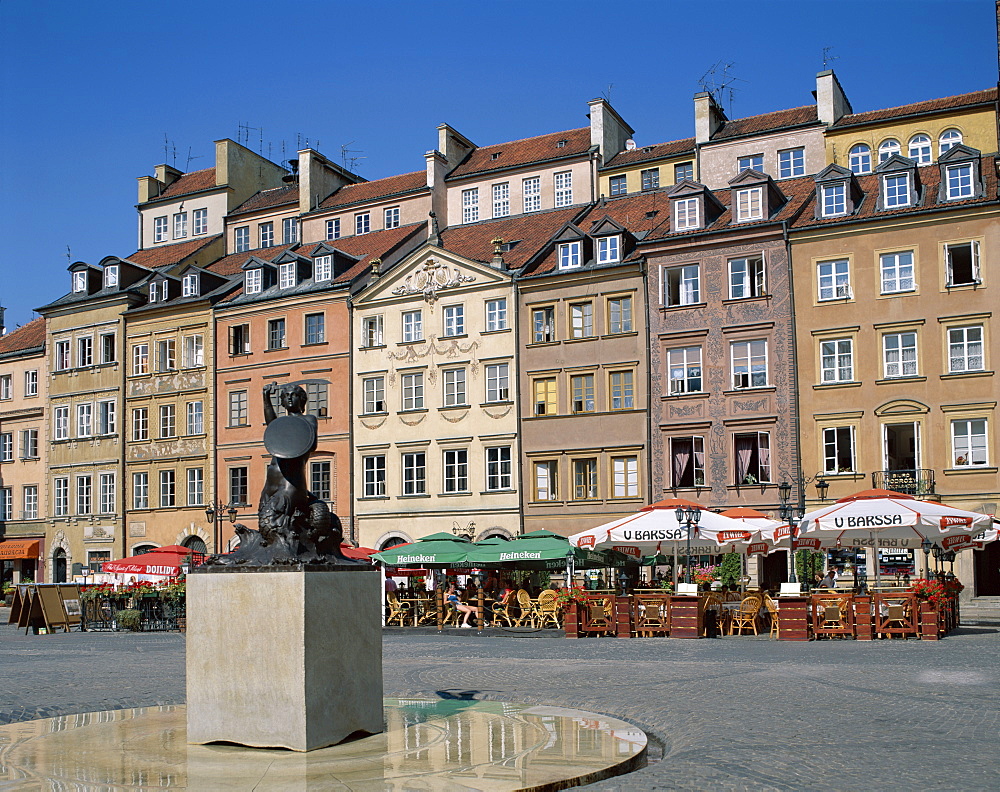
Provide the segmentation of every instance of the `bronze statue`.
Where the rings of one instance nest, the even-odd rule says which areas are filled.
[[[215,565],[263,566],[304,563],[309,564],[360,563],[344,556],[340,549],[343,533],[339,520],[324,503],[308,490],[305,471],[308,457],[316,445],[318,426],[316,417],[304,413],[308,395],[301,386],[270,383],[263,387],[264,413],[267,426],[264,435],[265,448],[272,454],[260,499],[257,530],[238,524],[234,528],[240,539],[240,546],[232,554],[211,556],[205,563]],[[272,394],[276,394],[287,415],[278,416],[273,407]]]

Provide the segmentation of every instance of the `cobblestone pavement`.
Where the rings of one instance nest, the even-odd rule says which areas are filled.
[[[477,635],[471,631],[425,632],[390,630],[385,633],[385,695],[446,694],[575,706],[620,717],[644,728],[658,745],[647,769],[590,787],[604,790],[725,789],[835,790],[996,789],[1000,770],[1000,629],[964,628],[939,643],[910,641],[780,643],[762,637],[691,641],[664,639],[623,640]],[[25,637],[6,626],[0,627],[0,723],[75,712],[184,701],[183,635],[175,634],[63,634]]]

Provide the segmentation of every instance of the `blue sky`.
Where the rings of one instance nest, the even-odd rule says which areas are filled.
[[[8,329],[31,320],[35,308],[68,291],[67,246],[73,261],[129,254],[136,249],[136,178],[165,160],[190,171],[213,165],[213,140],[238,137],[240,124],[251,127],[249,146],[277,160],[307,142],[339,162],[342,144],[357,153],[356,171],[369,179],[422,169],[424,152],[436,146],[436,126],[444,121],[482,145],[586,125],[587,100],[604,94],[634,128],[639,146],[693,135],[692,97],[703,75],[717,63],[731,63],[736,91],[728,112],[732,118],[809,104],[825,47],[856,112],[991,87],[997,80],[996,24],[993,0],[880,2],[641,2],[495,2],[367,2],[175,0],[166,4],[108,1],[4,0],[0,5],[0,230],[7,245],[0,257],[0,304],[6,306]]]

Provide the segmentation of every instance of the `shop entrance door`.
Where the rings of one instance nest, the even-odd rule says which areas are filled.
[[[982,550],[974,550],[975,596],[1000,596],[1000,541],[995,541],[985,545]]]

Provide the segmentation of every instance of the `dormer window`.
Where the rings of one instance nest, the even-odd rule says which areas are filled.
[[[905,207],[910,205],[910,178],[908,173],[897,173],[883,176],[883,191],[884,201],[883,203],[886,208],[896,208]]]
[[[693,198],[681,199],[674,201],[674,226],[677,231],[695,229],[700,227],[699,206],[699,202],[698,198],[692,197]]]
[[[87,291],[87,275],[85,271],[73,272],[72,279],[72,291],[75,293],[82,293]]]
[[[263,280],[262,275],[262,270],[259,268],[245,271],[244,291],[248,294],[257,294],[261,293]]]
[[[611,263],[620,261],[621,236],[617,235],[598,238],[598,263]]]
[[[973,165],[970,161],[953,165],[949,165],[945,167],[946,179],[947,200],[957,200],[974,197],[974,184]]]
[[[154,303],[158,302],[159,296],[158,283],[154,281],[149,284],[149,302]]]
[[[182,296],[187,297],[198,297],[200,292],[199,274],[195,272],[184,274],[182,281]]]
[[[317,256],[314,260],[314,281],[327,281],[332,279],[332,255]]]
[[[759,187],[742,190],[738,190],[736,194],[736,221],[741,222],[763,219],[763,189]]]
[[[295,270],[295,262],[287,262],[279,265],[279,288],[289,288],[296,285]]]
[[[891,156],[900,152],[900,143],[896,140],[891,138],[882,142],[878,148],[878,158],[879,164],[881,164],[888,160]]]
[[[839,182],[821,186],[821,217],[833,217],[843,215],[847,213],[847,186],[846,182]]]
[[[581,244],[578,240],[573,242],[564,243],[558,244],[558,263],[559,269],[566,269],[579,267],[581,262]]]
[[[119,269],[118,265],[109,265],[104,268],[104,287],[107,288],[117,286],[119,281]]]

